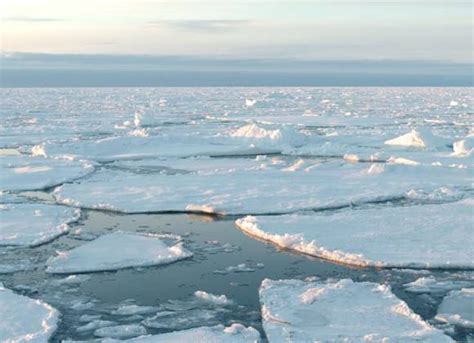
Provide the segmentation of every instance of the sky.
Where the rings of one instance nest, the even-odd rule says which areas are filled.
[[[372,84],[443,85],[472,85],[472,5],[470,1],[449,0],[393,1],[245,0],[0,0],[1,26],[1,86],[36,85],[87,85],[78,70],[90,72],[89,79],[92,85],[97,85],[99,74],[102,85],[150,85],[146,82],[167,85],[187,85],[198,78],[203,85],[259,85],[258,81],[269,84],[330,84],[335,82],[342,85]]]

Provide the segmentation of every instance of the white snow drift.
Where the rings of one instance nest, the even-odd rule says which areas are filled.
[[[329,215],[319,214],[308,215],[262,216],[247,216],[236,221],[237,227],[253,236],[272,242],[279,246],[326,259],[347,264],[361,266],[428,268],[474,268],[472,221],[474,206],[472,199],[467,199],[462,201],[446,204],[403,207],[387,207],[363,210],[346,210]]]
[[[80,210],[60,206],[40,204],[11,204],[0,206],[0,246],[10,245],[19,246],[34,246],[46,243],[65,233],[69,230],[68,224],[77,220],[80,214]]]
[[[47,342],[57,327],[59,314],[57,310],[44,302],[19,295],[6,288],[0,283],[0,342]]]
[[[75,273],[114,270],[131,267],[139,267],[166,264],[192,256],[192,253],[185,249],[180,242],[170,247],[157,237],[119,232],[117,232],[99,237],[95,240],[73,249],[69,251],[60,252],[58,256],[50,258],[47,262],[47,267],[46,271],[49,273]]]
[[[262,283],[259,293],[262,309],[263,327],[270,342],[340,342],[344,341],[353,342],[372,341],[421,342],[451,342],[452,340],[440,331],[435,329],[410,310],[406,303],[394,296],[388,286],[368,282],[356,283],[351,280],[347,279],[336,282],[308,282],[297,280],[282,280],[276,281],[265,279]]]

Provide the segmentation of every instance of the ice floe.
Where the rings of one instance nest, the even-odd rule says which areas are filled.
[[[47,267],[46,271],[49,273],[79,273],[101,271],[114,270],[131,267],[141,267],[166,264],[192,256],[192,253],[187,250],[179,243],[172,246],[167,245],[158,237],[136,234],[132,234],[121,232],[117,232],[104,235],[90,242],[69,251],[60,252],[58,256],[50,258],[47,262]]]
[[[2,177],[0,179],[0,191],[7,191],[39,190],[56,186],[65,182],[71,181],[91,173],[94,169],[91,164],[76,161],[60,160],[20,155],[15,156],[0,156],[0,173]]]
[[[192,342],[225,343],[256,343],[260,342],[260,335],[258,331],[251,327],[246,327],[237,323],[235,323],[228,327],[221,325],[210,327],[202,327],[156,335],[143,336],[128,340],[125,342],[140,343],[153,343],[157,342],[170,343]]]
[[[452,290],[458,290],[465,287],[474,287],[474,280],[464,280],[450,279],[446,280],[438,279],[432,276],[428,276],[426,277],[421,277],[412,282],[403,285],[406,291],[412,293],[420,293],[441,294],[446,293]]]
[[[236,221],[237,226],[248,234],[274,243],[279,246],[307,254],[346,264],[361,266],[394,267],[427,268],[474,268],[474,260],[472,250],[474,243],[472,228],[473,203],[470,198],[462,201],[444,204],[403,207],[384,207],[375,209],[345,210],[329,215],[324,214],[245,217]]]
[[[164,212],[200,212],[226,214],[249,214],[288,213],[306,209],[319,209],[332,208],[373,201],[407,198],[414,196],[419,200],[423,198],[430,198],[432,193],[441,188],[446,191],[436,193],[442,198],[451,199],[462,197],[472,186],[471,172],[466,169],[449,168],[445,169],[420,166],[388,165],[377,164],[370,166],[358,164],[325,163],[327,164],[314,164],[302,168],[300,164],[292,169],[280,170],[271,168],[262,170],[240,170],[230,173],[184,174],[165,175],[160,173],[151,175],[113,170],[101,170],[86,179],[64,185],[55,190],[54,195],[57,202],[66,205],[131,213]]]
[[[126,324],[124,325],[108,326],[96,329],[94,332],[94,336],[101,337],[109,338],[122,339],[121,340],[134,337],[146,335],[147,331],[143,326],[136,324]]]
[[[266,279],[262,282],[259,293],[262,310],[263,326],[269,342],[311,342],[362,341],[439,342],[452,342],[450,338],[424,321],[408,307],[406,303],[395,297],[388,286],[367,282],[356,283],[348,279],[339,281],[315,282],[309,282],[297,280],[281,280],[277,281]]]
[[[0,282],[0,342],[47,342],[57,328],[59,315],[58,311],[49,305],[41,301],[16,294],[12,291],[5,288]]]
[[[37,246],[48,242],[69,231],[68,224],[77,220],[80,214],[80,210],[60,206],[40,204],[8,204],[0,206],[0,246],[12,245],[13,246]]]
[[[451,291],[443,300],[438,309],[435,319],[439,321],[444,322],[468,329],[474,329],[474,288],[462,288],[464,289]]]

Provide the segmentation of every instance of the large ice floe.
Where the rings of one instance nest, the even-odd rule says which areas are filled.
[[[121,232],[118,232],[104,235],[90,242],[69,251],[60,252],[58,256],[50,258],[47,262],[47,272],[59,274],[64,273],[78,273],[114,270],[131,267],[139,267],[159,265],[171,263],[192,256],[192,253],[185,249],[180,242],[170,246],[166,244],[158,237],[151,235],[132,234]]]
[[[156,335],[143,336],[127,340],[125,342],[142,343],[170,343],[193,342],[220,343],[256,343],[260,342],[260,335],[258,331],[251,327],[246,327],[237,323],[235,323],[228,327],[221,325],[210,327],[201,327],[185,330]],[[113,340],[107,340],[107,342],[116,342]]]
[[[80,214],[80,210],[69,208],[62,206],[39,204],[9,204],[5,205],[0,205],[0,246],[36,246],[48,242],[65,233],[69,230],[68,224],[77,220]]]
[[[29,156],[25,155],[17,155],[15,156],[0,156],[0,191],[7,191],[39,190],[52,187],[81,177],[91,173],[94,169],[91,164],[77,161],[50,159],[42,157]]]
[[[365,202],[416,197],[420,200],[436,197],[440,200],[456,197],[462,197],[463,192],[470,190],[472,185],[472,178],[469,170],[450,168],[445,169],[419,166],[414,167],[401,165],[326,163],[322,164],[297,161],[294,165],[281,169],[270,168],[261,170],[238,170],[234,172],[200,173],[193,173],[169,175],[162,173],[152,175],[118,170],[101,170],[86,179],[64,185],[54,191],[55,200],[60,203],[78,207],[100,209],[131,213],[164,212],[201,212],[225,214],[248,214],[289,213],[305,209],[319,209],[334,208]]]
[[[58,311],[49,305],[41,301],[16,294],[12,291],[5,288],[0,282],[0,342],[47,342],[57,327],[59,314]]]
[[[297,214],[281,216],[249,216],[236,220],[238,228],[251,235],[272,242],[276,245],[310,255],[350,265],[386,267],[437,268],[474,268],[472,221],[474,203],[472,199],[467,199],[457,202],[444,204],[400,207],[384,207],[375,209],[345,210],[331,214]]]
[[[275,280],[264,279],[259,291],[262,308],[263,326],[267,337],[270,342],[381,342],[389,341],[400,342],[452,342],[450,338],[424,321],[408,307],[406,303],[397,298],[391,291],[389,286],[368,282],[358,283],[348,279],[338,281],[314,282],[309,282],[297,280]]]
[[[438,309],[435,319],[441,322],[445,322],[451,324],[468,329],[474,329],[474,288],[463,288],[460,290],[453,290],[444,298]]]

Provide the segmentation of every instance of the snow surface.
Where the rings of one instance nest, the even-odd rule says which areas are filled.
[[[95,169],[89,164],[75,161],[51,159],[21,155],[14,156],[0,156],[0,191],[12,191],[39,190],[59,185],[63,183],[77,179],[90,173]]]
[[[469,329],[474,329],[474,288],[462,288],[464,289],[451,291],[443,300],[438,309],[435,319],[439,321],[449,323],[461,327]]]
[[[447,145],[446,141],[433,135],[430,130],[425,128],[421,129],[413,130],[412,131],[399,137],[385,141],[385,145],[391,145],[409,147],[419,148],[424,149],[433,149],[440,148]]]
[[[80,210],[76,210],[62,206],[39,204],[9,204],[0,206],[0,246],[12,245],[17,246],[37,246],[48,242],[69,231],[68,224],[77,220],[80,214]]]
[[[58,311],[44,302],[16,294],[12,291],[3,287],[0,282],[0,342],[47,342],[57,328],[59,315]]]
[[[128,340],[126,342],[147,343],[163,342],[170,343],[193,342],[218,343],[255,343],[260,342],[260,335],[257,330],[251,327],[246,327],[237,323],[235,323],[228,327],[221,325],[210,327],[200,327],[187,330],[178,331],[157,335],[144,336]]]
[[[92,241],[69,251],[60,252],[58,256],[50,258],[47,262],[47,272],[59,274],[66,273],[79,273],[101,271],[114,270],[131,267],[140,267],[167,264],[192,256],[192,253],[185,249],[180,242],[170,247],[157,237],[119,232],[112,233],[104,235]]]
[[[409,197],[450,199],[462,197],[463,192],[469,191],[472,187],[472,173],[469,169],[448,168],[444,169],[420,166],[351,164],[337,163],[312,164],[302,169],[301,164],[293,169],[238,170],[234,172],[195,174],[149,174],[112,170],[100,170],[88,178],[64,185],[56,189],[54,193],[56,201],[62,204],[85,208],[102,209],[130,213],[163,212],[175,211],[182,212],[200,212],[224,214],[251,214],[288,213],[306,209],[319,209],[336,208],[353,204]]]
[[[339,281],[311,282],[296,280],[275,280],[264,279],[259,291],[262,312],[263,326],[269,342],[338,342],[343,341],[354,342],[370,341],[423,342],[452,342],[450,338],[424,321],[408,307],[406,303],[395,297],[388,286],[367,282],[356,283],[348,279]]]
[[[402,207],[383,207],[375,209],[345,210],[329,215],[321,214],[273,216],[247,216],[236,221],[237,226],[248,234],[274,243],[279,246],[311,255],[346,264],[360,266],[427,268],[459,268],[474,269],[474,254],[472,250],[474,239],[472,232],[472,219],[474,203],[471,198],[462,201],[444,204]]]

